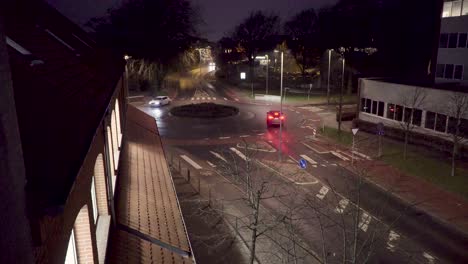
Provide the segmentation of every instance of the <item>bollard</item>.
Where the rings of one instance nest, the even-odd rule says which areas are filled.
[[[190,171],[188,168],[187,170],[187,181],[190,183],[191,178],[190,180],[191,177],[190,175]]]

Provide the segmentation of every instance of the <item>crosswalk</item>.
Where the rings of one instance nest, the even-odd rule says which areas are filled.
[[[337,215],[345,215],[348,217],[357,210],[359,214],[357,225],[358,230],[364,234],[368,233],[372,235],[369,230],[373,232],[377,225],[382,223],[368,212],[358,206],[348,199],[338,194],[328,186],[320,182],[315,185],[308,185],[307,190],[313,192],[313,197],[315,197],[319,203],[326,203],[331,207],[331,211]],[[249,157],[239,149],[235,147],[231,147],[227,146],[225,150],[209,150],[207,157],[211,157],[210,160],[201,160],[194,157],[193,158],[187,153],[180,155],[180,158],[186,162],[189,165],[197,170],[217,170],[221,161],[221,163],[229,164],[234,156],[235,158],[245,161],[249,161]],[[397,231],[389,228],[383,237],[384,241],[384,248],[390,252],[393,253],[397,252],[398,245],[403,238]],[[425,263],[436,263],[436,258],[426,252],[425,252],[418,256],[426,261]],[[318,164],[321,163],[317,161],[305,154],[298,155],[312,164]]]

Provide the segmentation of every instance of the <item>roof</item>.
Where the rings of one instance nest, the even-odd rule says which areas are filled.
[[[111,230],[110,246],[107,254],[109,263],[193,263],[192,253],[172,179],[154,118],[130,105],[127,113],[126,140],[123,146],[121,157],[121,163],[116,189],[116,217],[117,227]]]
[[[453,82],[439,83],[431,81],[425,80],[409,80],[393,78],[377,77],[375,78],[363,78],[366,79],[373,80],[382,82],[398,84],[404,85],[415,86],[423,87],[428,88],[451,91],[468,93],[468,86],[462,83]]]
[[[7,45],[11,69],[26,171],[28,193],[33,195],[33,199],[45,207],[64,204],[67,197],[91,144],[93,138],[112,97],[117,83],[124,70],[124,59],[117,59],[97,48],[95,42],[80,28],[44,2],[33,0],[17,0],[8,2],[5,14],[5,23],[6,35],[30,54],[21,53],[15,45]]]

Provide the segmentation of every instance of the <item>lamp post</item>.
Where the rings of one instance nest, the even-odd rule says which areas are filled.
[[[339,100],[339,104],[338,123],[338,135],[341,136],[341,132],[342,112],[343,96],[344,82],[345,64],[345,59],[346,58],[342,57],[342,79],[340,93]]]
[[[330,73],[331,56],[331,50],[328,50],[328,67],[327,84],[327,105],[331,104],[330,103]]]
[[[265,55],[267,61],[266,72],[266,95],[268,95],[268,81],[269,77],[268,79],[269,63],[269,59],[268,55]]]
[[[282,110],[283,96],[283,60],[284,54],[281,50],[281,61],[280,80],[280,118],[283,116]],[[281,163],[282,158],[281,154],[282,150],[282,122],[284,122],[280,119],[280,123],[279,140],[279,160]],[[275,52],[280,52],[276,50],[275,50]]]

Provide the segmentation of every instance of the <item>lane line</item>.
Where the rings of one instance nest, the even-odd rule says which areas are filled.
[[[256,135],[261,136],[265,134],[266,133],[259,133]]]
[[[203,168],[194,161],[187,156],[185,155],[181,155],[179,156],[191,165],[196,169],[201,169]]]
[[[352,151],[352,153],[354,153],[356,155],[360,156],[362,158],[369,160],[370,160],[372,159],[368,156],[364,154],[357,151]]]
[[[341,214],[342,214],[348,205],[349,204],[349,200],[344,198],[339,201],[338,207],[335,208],[335,212]]]
[[[299,156],[304,159],[310,163],[312,165],[317,165],[318,163],[306,155],[303,154]]]
[[[216,168],[216,165],[215,165],[209,161],[206,162],[213,168]]]
[[[232,137],[230,137],[219,137],[219,139],[228,139]]]
[[[233,147],[231,147],[230,150],[237,154],[237,155],[246,161],[249,159],[240,151]]]
[[[400,235],[394,231],[392,230],[390,230],[390,231],[387,242],[387,249],[392,252],[396,251],[395,250],[396,244],[395,246],[396,239],[397,241],[400,237]]]
[[[223,156],[216,152],[212,151],[210,151],[211,154],[218,158],[227,163],[227,161]]]
[[[363,211],[358,227],[365,232],[367,232],[369,225],[372,219],[372,217],[370,215]]]
[[[315,196],[321,200],[324,198],[329,191],[329,188],[325,186],[321,186],[323,187],[319,190],[319,193]]]
[[[244,138],[249,137],[251,135],[242,135],[239,137]]]
[[[349,161],[350,160],[346,157],[334,151],[331,151],[330,153],[339,158],[345,161]]]
[[[427,259],[428,262],[427,263],[431,264],[435,263],[435,258],[433,256],[426,252],[424,252],[423,255],[423,257]]]

